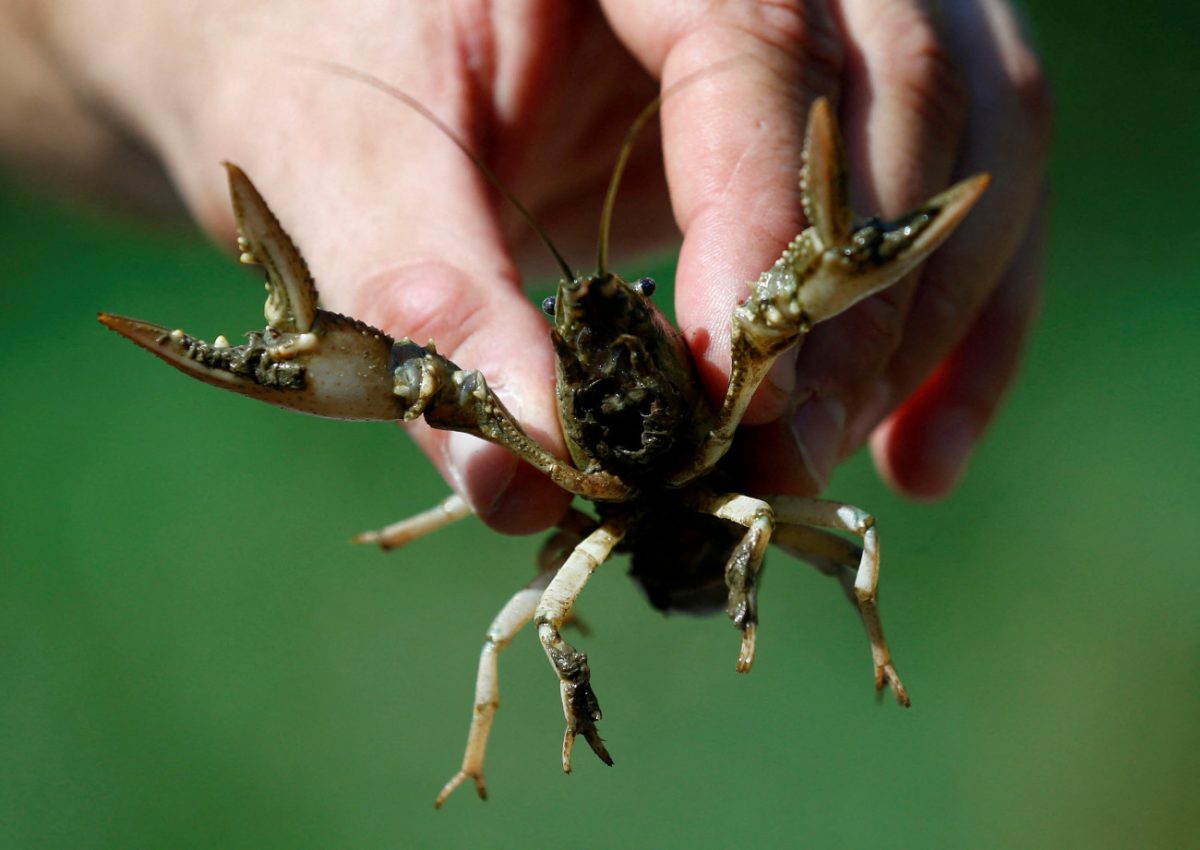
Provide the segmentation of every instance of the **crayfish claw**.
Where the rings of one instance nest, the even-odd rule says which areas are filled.
[[[311,330],[316,319],[318,296],[313,279],[301,254],[252,182],[238,166],[225,162],[234,214],[239,234],[240,261],[245,264],[262,266],[267,274],[266,287],[268,295],[264,310],[268,325],[278,331],[301,333]]]
[[[988,174],[980,174],[963,180],[909,212],[891,220],[871,218],[856,225],[847,192],[847,164],[839,130],[827,100],[819,99],[811,110],[806,134],[805,161],[801,174],[802,203],[811,227],[790,244],[775,268],[765,273],[760,285],[771,289],[772,279],[786,273],[801,276],[794,304],[782,305],[785,316],[798,306],[809,323],[823,322],[900,279],[930,255],[955,229],[991,182]]]
[[[251,334],[248,344],[232,347],[223,335],[211,343],[192,336],[179,329],[172,330],[149,322],[101,312],[97,316],[101,323],[178,369],[206,383],[250,395],[246,388],[252,387],[264,394],[279,391],[304,389],[306,379],[304,368],[287,357],[274,357],[262,334]]]
[[[877,694],[882,696],[885,685],[890,688],[898,703],[905,707],[910,707],[911,703],[909,696],[892,663],[889,661],[881,667],[877,667],[875,673],[875,686]]]
[[[97,315],[100,322],[175,368],[207,384],[301,412],[332,418],[363,420],[395,420],[403,416],[392,393],[391,356],[392,339],[371,327],[340,315],[317,310],[311,331],[297,334],[278,332],[271,328],[249,333],[245,344],[233,346],[222,336],[212,343],[180,331],[140,320],[104,313]]]
[[[578,734],[583,736],[596,756],[605,764],[611,767],[614,763],[593,722],[587,722],[577,729],[569,727],[564,734],[563,757],[563,769],[565,773],[572,773],[571,757],[574,741]]]
[[[487,792],[482,771],[477,772],[469,772],[465,770],[460,770],[444,785],[434,802],[435,809],[440,809],[450,794],[469,778],[473,779],[480,800],[487,800]]]
[[[221,335],[212,344],[182,331],[102,312],[100,322],[176,368],[206,383],[304,413],[340,419],[396,420],[404,414],[393,392],[391,337],[362,322],[317,308],[318,293],[303,258],[249,178],[236,166],[226,163],[243,262],[262,266],[266,273],[266,329],[248,334],[246,344],[233,346]]]

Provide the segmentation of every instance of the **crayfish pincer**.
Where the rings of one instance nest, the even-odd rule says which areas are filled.
[[[540,550],[537,576],[504,605],[487,632],[479,663],[474,707],[463,765],[437,796],[437,806],[468,777],[484,797],[484,753],[498,704],[498,656],[531,619],[559,684],[566,727],[560,759],[568,772],[577,735],[607,764],[612,762],[595,726],[602,716],[586,656],[560,633],[591,574],[615,552],[631,553],[633,574],[655,607],[696,612],[724,608],[742,637],[736,670],[749,671],[756,653],[758,577],[770,542],[836,576],[859,609],[870,641],[876,689],[888,686],[904,706],[909,699],[891,659],[875,601],[880,562],[876,521],[860,508],[820,499],[744,495],[727,489],[734,478],[726,456],[750,399],[777,357],[800,342],[812,327],[899,280],[945,240],[984,191],[987,175],[966,179],[898,219],[857,222],[848,205],[845,157],[829,104],[819,99],[809,115],[800,185],[809,227],[783,247],[779,259],[761,274],[731,318],[732,365],[727,390],[719,407],[706,398],[685,343],[652,301],[653,281],[628,282],[607,268],[607,235],[614,197],[634,131],[618,159],[601,219],[599,260],[594,274],[577,276],[526,212],[516,204],[551,250],[563,274],[554,296],[545,300],[557,362],[556,404],[571,459],[562,460],[531,439],[478,372],[464,369],[438,353],[434,345],[394,339],[362,322],[317,308],[318,291],[298,250],[245,173],[227,164],[242,261],[262,266],[267,279],[266,328],[235,347],[222,337],[209,344],[183,332],[104,313],[99,321],[177,368],[205,382],[298,411],[340,419],[423,419],[434,428],[462,431],[504,446],[570,492],[594,503],[594,516],[572,509]],[[470,508],[453,495],[431,510],[358,539],[391,548],[469,515]],[[510,200],[516,201],[476,156],[423,106],[372,77],[364,81],[407,103],[439,126]],[[641,115],[633,130],[651,117],[655,104]]]

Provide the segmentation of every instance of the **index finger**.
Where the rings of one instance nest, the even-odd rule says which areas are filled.
[[[802,156],[804,118],[814,97],[836,94],[842,59],[838,30],[821,3],[770,4],[744,0],[715,5],[697,2],[661,6],[611,0],[603,5],[615,32],[663,84],[662,126],[665,163],[673,211],[684,236],[677,271],[676,304],[678,319],[709,397],[719,401],[724,395],[730,371],[729,321],[734,308],[747,295],[747,285],[774,262],[779,251],[804,227],[797,178]],[[791,357],[782,357],[758,393],[745,418],[748,424],[772,420],[783,413],[794,381]]]

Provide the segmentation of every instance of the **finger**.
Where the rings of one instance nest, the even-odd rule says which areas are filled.
[[[913,208],[950,183],[965,127],[965,89],[927,5],[916,0],[843,0],[841,22],[848,46],[842,107],[851,177],[851,193],[856,209],[894,217]],[[917,285],[919,271],[831,321],[815,327],[798,355],[795,394],[800,403],[790,425],[804,461],[787,489],[790,493],[822,489],[841,454],[849,425],[858,417],[901,339],[910,302]]]
[[[224,149],[251,174],[307,257],[327,307],[361,318],[398,337],[408,336],[421,344],[434,339],[440,351],[464,369],[479,369],[533,436],[553,452],[564,453],[552,396],[554,369],[544,319],[524,296],[501,237],[494,202],[481,178],[461,152],[422,117],[364,85],[308,70],[310,86],[291,104],[272,103],[273,117],[253,134],[230,132]],[[453,486],[486,522],[509,532],[533,531],[557,521],[570,497],[505,450],[469,436],[436,431],[418,423],[409,429],[417,442]],[[472,143],[465,112],[440,116]],[[293,84],[300,71],[290,66],[282,70]],[[460,101],[443,96],[439,103]]]
[[[890,361],[885,378],[875,385],[873,400],[862,409],[843,447],[844,454],[857,447],[885,414],[915,390],[960,339],[1012,260],[1039,202],[1049,142],[1051,118],[1046,85],[1037,61],[1025,41],[1010,7],[991,0],[972,0],[945,5],[945,30],[956,54],[961,56],[971,95],[969,121],[959,176],[989,170],[993,176],[990,188],[956,234],[927,263],[909,312],[901,344]]]
[[[873,434],[871,444],[876,466],[895,489],[916,498],[937,498],[949,492],[961,478],[971,454],[987,428],[1016,373],[1041,301],[1045,227],[1044,208],[1020,246],[1015,260],[958,347],[917,393]]]
[[[668,95],[662,105],[663,148],[673,211],[684,236],[676,276],[676,313],[709,396],[717,402],[724,396],[730,368],[729,328],[733,308],[747,296],[746,285],[770,266],[803,225],[797,181],[805,114],[817,94],[835,95],[842,59],[837,31],[824,3],[694,2],[662,4],[609,0],[604,8],[619,37],[661,82]],[[747,415],[749,422],[776,419],[784,408],[793,383],[789,361],[772,372]]]
[[[400,265],[376,276],[364,290],[371,300],[358,313],[376,317],[385,328],[404,328],[404,334],[421,343],[436,340],[439,350],[462,368],[482,370],[491,388],[534,439],[560,456],[565,455],[550,390],[554,385],[554,366],[545,321],[515,289],[515,282],[497,278],[490,282],[500,287],[496,293],[480,288],[476,274],[438,260]],[[503,448],[467,434],[435,430],[419,421],[407,425],[407,430],[452,485],[488,524],[511,533],[531,533],[557,521],[565,510],[571,496]]]

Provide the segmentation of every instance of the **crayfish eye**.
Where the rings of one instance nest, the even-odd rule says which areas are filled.
[[[656,289],[656,284],[655,280],[649,277],[642,277],[635,284],[637,290],[643,297],[649,297],[653,295]]]
[[[543,312],[550,316],[554,316],[556,308],[556,296],[549,296],[542,301],[541,308]]]

